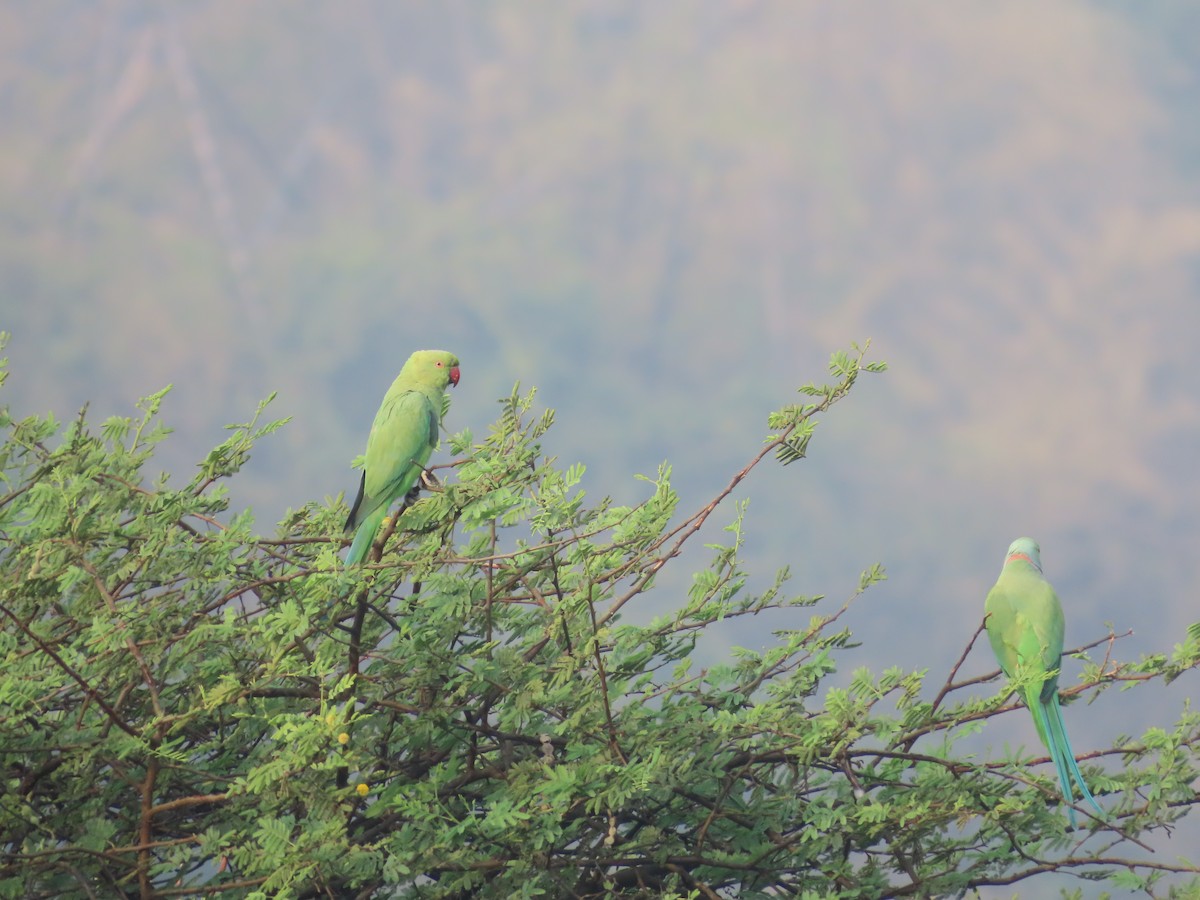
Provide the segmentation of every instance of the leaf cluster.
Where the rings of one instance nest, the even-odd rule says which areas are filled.
[[[1082,758],[1085,773],[1112,816],[1068,835],[1051,775],[1018,754],[982,761],[957,750],[957,742],[1016,705],[951,670],[929,700],[925,672],[856,670],[843,688],[827,684],[852,636],[841,620],[850,603],[885,574],[869,566],[844,604],[790,592],[787,568],[757,592],[739,558],[746,508],[729,500],[732,490],[772,453],[788,462],[803,456],[815,415],[846,395],[861,372],[880,369],[857,350],[833,357],[833,384],[801,389],[817,401],[771,415],[772,436],[713,500],[686,516],[663,464],[636,505],[586,504],[579,464],[561,469],[541,448],[554,414],[535,412],[534,394],[514,388],[485,437],[454,434],[437,484],[399,513],[365,565],[344,569],[338,556],[344,507],[338,498],[291,511],[271,538],[255,535],[248,514],[229,514],[224,484],[279,422],[260,423],[264,409],[210,453],[183,487],[147,475],[154,448],[168,433],[156,418],[164,391],[94,432],[83,414],[63,429],[50,417],[4,418],[0,512],[0,768],[0,897],[111,896],[607,897],[938,897],[1064,870],[1153,892],[1198,872],[1193,861],[1147,862],[1142,836],[1169,829],[1194,806],[1200,719],[1185,709],[1177,723]],[[730,514],[686,594],[647,625],[623,621],[622,611],[637,603],[719,508]],[[727,661],[699,668],[692,659],[698,638],[726,620],[784,609],[794,623],[759,652],[736,647]],[[1177,676],[1197,666],[1200,646],[1194,634],[1169,657],[1091,665],[1065,698]]]

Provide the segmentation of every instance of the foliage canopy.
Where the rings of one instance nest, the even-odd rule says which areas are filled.
[[[1200,717],[1186,708],[1177,722],[1083,757],[1086,775],[1111,816],[1068,834],[1052,771],[1019,753],[983,760],[961,753],[957,743],[1015,705],[1007,687],[946,673],[927,694],[925,672],[860,670],[840,689],[824,683],[853,637],[821,597],[788,594],[786,568],[765,591],[753,592],[739,557],[744,509],[729,498],[737,484],[774,454],[786,463],[803,458],[818,416],[847,394],[863,371],[882,371],[857,348],[832,356],[830,384],[805,386],[801,403],[773,412],[764,446],[711,502],[683,517],[664,464],[637,506],[585,505],[580,466],[557,467],[540,445],[554,418],[515,388],[485,438],[454,434],[439,486],[406,509],[362,568],[340,565],[341,502],[310,503],[287,516],[273,539],[256,536],[248,513],[229,513],[225,487],[260,438],[284,424],[255,419],[236,426],[183,487],[149,474],[154,448],[168,432],[157,417],[165,390],[141,402],[139,415],[92,426],[84,414],[62,428],[52,417],[2,418],[0,522],[0,765],[0,897],[115,896],[661,897],[933,897],[1065,871],[1155,895],[1199,886],[1195,861],[1152,859],[1138,850],[1194,808]],[[644,625],[621,620],[719,508],[728,514],[723,536],[672,611]],[[1200,632],[1165,656],[1087,664],[1066,698],[1171,679],[1200,664]],[[699,637],[728,619],[790,609],[796,623],[761,651],[736,648],[728,661],[700,670],[689,658]],[[884,576],[877,565],[861,574],[859,593]]]

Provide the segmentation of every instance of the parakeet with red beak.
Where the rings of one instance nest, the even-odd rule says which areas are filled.
[[[391,506],[405,497],[417,482],[438,440],[444,393],[447,385],[457,385],[460,376],[459,359],[448,351],[422,350],[412,354],[387,392],[371,427],[367,443],[363,473],[357,496],[345,525],[345,531],[355,533],[346,561],[347,565],[359,563],[365,558],[381,524]]]
[[[1008,549],[1001,574],[987,596],[985,625],[992,648],[1006,677],[1022,683],[1018,690],[1032,714],[1039,737],[1047,747],[1057,772],[1072,828],[1076,825],[1071,779],[1072,775],[1082,795],[1102,818],[1104,813],[1091,794],[1077,765],[1061,713],[1058,690],[1058,679],[1064,641],[1064,617],[1059,599],[1042,572],[1039,545],[1030,538],[1017,538]]]

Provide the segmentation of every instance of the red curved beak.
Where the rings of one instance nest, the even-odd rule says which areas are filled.
[[[451,385],[455,386],[459,383],[460,375],[460,370],[459,366],[452,366],[449,371],[449,380]]]

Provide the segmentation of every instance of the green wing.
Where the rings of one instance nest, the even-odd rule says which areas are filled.
[[[410,390],[385,399],[369,435],[366,452],[364,485],[367,497],[388,502],[408,493],[437,442],[439,414],[423,391]]]
[[[992,647],[1004,673],[1012,679],[1020,668],[1026,673],[1053,673],[1060,668],[1065,629],[1061,605],[1051,585],[1042,577],[1023,572],[1004,572],[988,595],[985,607],[988,614],[987,629]],[[1057,674],[1049,678],[1041,693],[1043,700],[1056,690]]]
[[[436,443],[438,436],[439,414],[426,393],[420,390],[390,390],[374,420],[368,439],[364,470],[356,500],[346,523],[346,531],[357,529],[346,564],[362,561],[386,512],[396,500],[406,495],[416,482]]]

